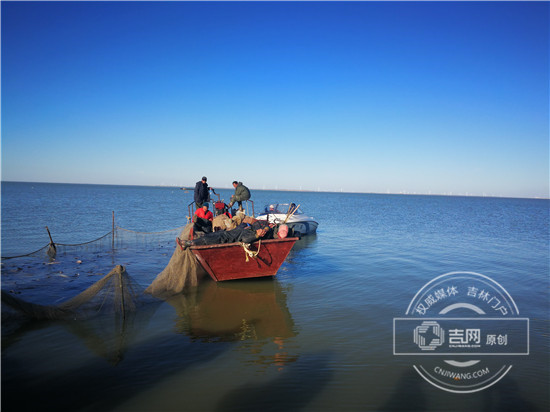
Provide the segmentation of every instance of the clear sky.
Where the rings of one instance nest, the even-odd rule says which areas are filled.
[[[536,197],[549,197],[549,2],[538,2],[38,2],[1,2],[1,115],[2,181],[24,181],[191,186],[205,174],[213,187],[231,187],[231,181],[240,180],[251,188],[405,193],[433,193]]]

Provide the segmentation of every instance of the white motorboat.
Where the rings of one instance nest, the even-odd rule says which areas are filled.
[[[260,220],[268,220],[268,222],[277,224],[286,223],[294,236],[301,236],[315,234],[318,226],[318,224],[313,217],[308,216],[300,209],[299,205],[292,203],[271,203],[273,204],[266,205],[264,209],[256,218]]]

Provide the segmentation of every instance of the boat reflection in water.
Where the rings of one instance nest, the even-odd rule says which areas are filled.
[[[255,362],[266,365],[273,364],[281,367],[296,360],[297,356],[289,356],[285,347],[289,339],[297,335],[294,324],[286,304],[286,294],[280,283],[273,279],[251,279],[228,282],[215,282],[208,279],[198,286],[195,293],[177,295],[167,301],[176,309],[178,317],[176,323],[177,332],[185,334],[195,341],[212,342],[218,341],[229,342],[243,342],[243,346],[258,354]],[[274,355],[260,356],[261,348],[269,344],[276,344]]]

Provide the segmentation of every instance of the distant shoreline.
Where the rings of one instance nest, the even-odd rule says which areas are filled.
[[[446,197],[490,198],[515,199],[550,200],[550,197],[526,197],[510,196],[488,195],[464,194],[427,193],[418,193],[368,192],[356,192],[325,190],[308,190],[286,189],[265,189],[250,187],[254,191],[265,191],[288,192],[304,193],[351,194],[387,195],[404,196],[423,196]],[[126,187],[143,187],[178,190],[193,191],[194,185],[185,186],[171,185],[142,185],[120,184],[98,183],[40,182],[16,181],[6,181],[2,180],[0,184],[9,183],[42,184],[63,185],[78,185],[101,186]],[[233,188],[213,187],[216,190],[233,190]]]

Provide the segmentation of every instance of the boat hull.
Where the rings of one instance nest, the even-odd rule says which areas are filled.
[[[259,253],[254,257],[248,256],[243,247],[240,243],[217,244],[202,246],[191,246],[190,249],[206,272],[216,281],[222,281],[251,278],[270,276],[275,276],[278,270],[286,258],[298,238],[292,237],[283,239],[269,239],[254,243],[249,246],[250,251]]]
[[[293,234],[296,236],[302,236],[315,234],[318,226],[318,223],[314,221],[297,221],[295,222],[287,222],[287,226],[291,229]]]
[[[264,214],[257,217],[258,220],[267,220],[269,215],[269,222],[271,223],[280,224],[286,221],[286,225],[292,230],[292,234],[297,237],[315,234],[319,224],[313,218],[307,217],[292,217],[287,220],[286,215],[276,214],[272,214],[268,215]]]

